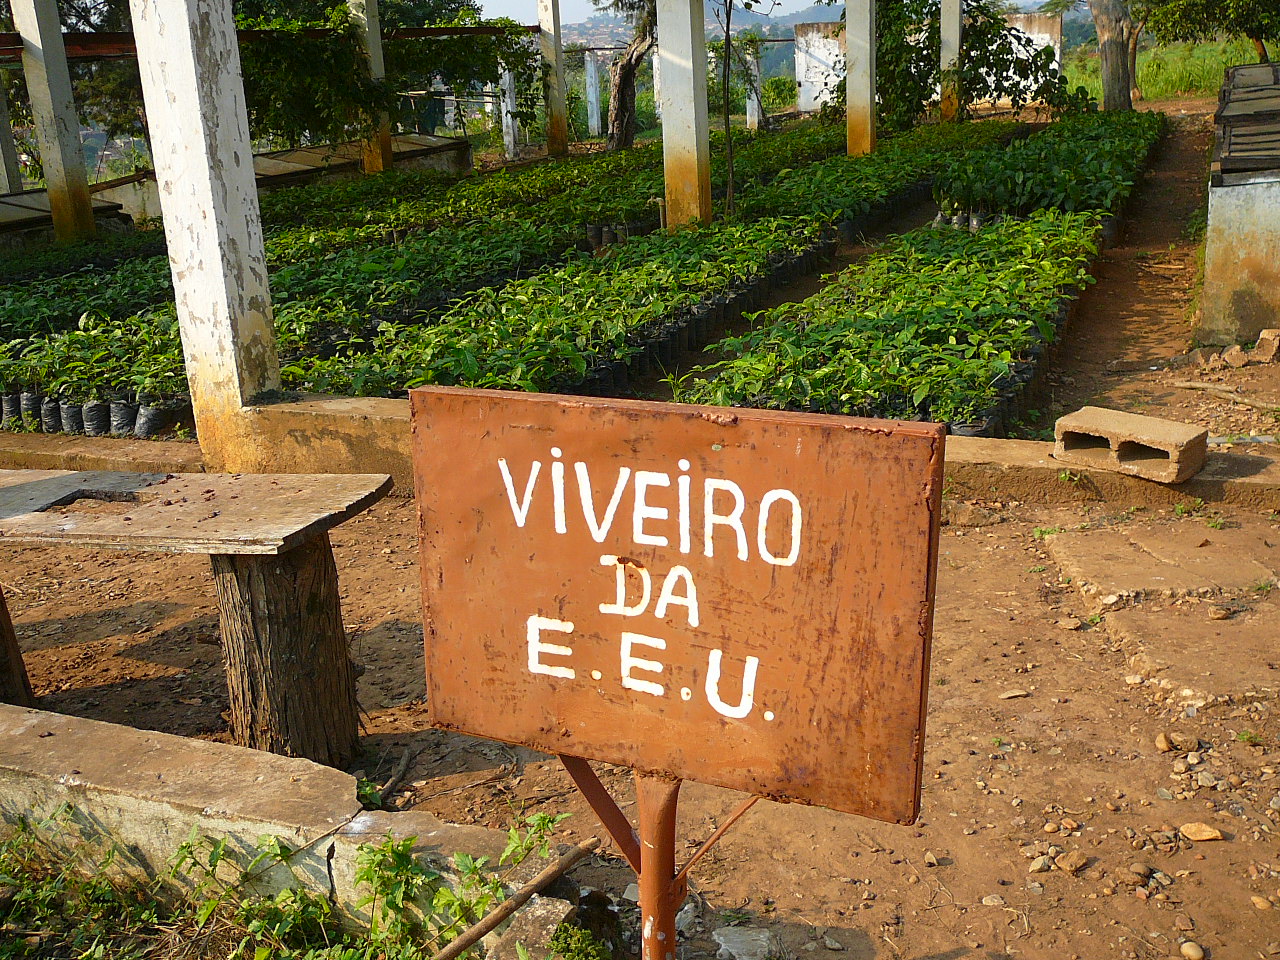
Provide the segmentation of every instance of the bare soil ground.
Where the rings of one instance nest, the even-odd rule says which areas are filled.
[[[1189,502],[1167,511],[1126,504],[1063,507],[950,499],[942,539],[921,820],[913,826],[891,826],[823,810],[761,802],[692,873],[698,916],[680,956],[709,957],[717,950],[710,931],[731,924],[772,928],[788,954],[851,958],[1174,958],[1187,938],[1218,960],[1280,955],[1280,517]],[[224,739],[227,702],[212,586],[206,559],[0,547],[0,576],[42,708],[197,737]],[[367,726],[361,774],[383,780],[407,748],[417,754],[391,805],[424,808],[453,821],[505,828],[521,811],[571,812],[558,833],[565,842],[601,832],[556,761],[529,751],[426,729],[414,504],[396,498],[335,530],[333,538]],[[1063,353],[1056,403],[1064,409],[1093,401],[1202,421],[1217,433],[1259,432],[1253,411],[1173,388],[1165,371],[1107,372],[1108,362],[1167,357],[1185,350],[1195,247],[1184,231],[1197,206],[1207,141],[1203,119],[1179,125],[1133,209],[1127,244],[1109,252]],[[685,785],[679,834],[691,851],[741,799],[722,788]],[[624,919],[634,920],[635,908],[622,897],[631,877],[612,846],[575,871],[576,880],[620,899]],[[1216,375],[1260,395],[1277,396],[1276,368],[1250,368]],[[600,774],[630,813],[634,796],[627,772],[599,766]],[[1196,842],[1200,822],[1223,838]]]

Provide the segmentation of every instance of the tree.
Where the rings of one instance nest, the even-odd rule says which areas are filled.
[[[1130,6],[1145,4],[1146,0],[1135,0],[1132,4],[1126,0],[1086,0],[1095,25],[1100,58],[1100,72],[1103,88],[1103,110],[1131,110],[1136,82],[1136,57],[1138,40],[1142,27],[1135,28]],[[1039,8],[1042,13],[1062,14],[1076,6],[1079,0],[1049,0]]]
[[[611,68],[607,140],[607,150],[629,149],[633,144],[636,133],[636,76],[644,60],[656,43],[657,8],[655,0],[593,0],[597,8],[619,14],[632,22],[633,37]]]
[[[1161,42],[1210,40],[1223,34],[1246,38],[1254,43],[1260,62],[1269,62],[1267,42],[1280,43],[1280,4],[1275,0],[1147,0],[1150,11],[1149,27]]]
[[[1097,29],[1100,60],[1100,71],[1103,87],[1103,98],[1102,109],[1107,110],[1132,110],[1132,95],[1133,79],[1130,72],[1129,55],[1129,40],[1133,25],[1126,0],[1087,0]]]

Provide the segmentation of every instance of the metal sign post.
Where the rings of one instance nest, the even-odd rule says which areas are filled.
[[[911,823],[918,814],[945,434],[939,425],[432,387],[412,391],[415,469],[420,522],[429,719],[433,726],[520,744],[558,755],[639,878],[645,960],[675,960],[675,911],[685,896],[687,871],[759,797],[824,806],[893,822]],[[752,794],[679,870],[675,862],[676,806],[680,783],[688,778]],[[622,765],[635,770],[639,823],[633,827],[584,758]]]

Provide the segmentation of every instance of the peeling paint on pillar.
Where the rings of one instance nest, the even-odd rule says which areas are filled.
[[[60,242],[95,236],[96,229],[89,192],[80,135],[80,124],[75,108],[56,0],[11,0],[13,23],[23,39],[23,66],[47,183],[47,191],[55,234]]]
[[[211,470],[233,470],[252,455],[252,436],[242,410],[253,395],[279,388],[279,371],[262,234],[236,34],[229,7],[223,0],[130,0],[145,105],[148,117],[187,373],[205,464]]]
[[[588,49],[584,54],[584,65],[588,123],[588,132],[591,137],[599,137],[601,133],[601,111],[599,81],[598,60],[596,54]]]
[[[847,126],[847,152],[851,157],[873,152],[876,142],[875,119],[876,111],[875,0],[846,0]]]
[[[707,94],[707,64],[703,7],[702,0],[658,0],[657,40],[662,84],[659,92],[662,120],[667,224],[671,230],[692,223],[709,223],[712,215]]]
[[[500,78],[500,113],[505,155],[508,160],[518,159],[519,122],[516,113],[518,106],[515,73],[508,69],[504,69]]]
[[[559,0],[538,0],[539,23],[541,28],[539,39],[545,69],[546,141],[547,156],[560,156],[568,153],[568,133],[565,77],[559,6]]]
[[[941,116],[943,120],[954,120],[959,113],[960,92],[958,86],[958,79],[953,71],[958,70],[961,50],[963,13],[961,0],[942,0],[940,10],[940,67],[944,78],[941,93]]]
[[[352,21],[360,35],[368,60],[370,76],[375,81],[385,79],[385,71],[378,0],[346,0]],[[364,145],[363,160],[364,173],[376,173],[391,169],[393,164],[393,152],[389,118],[380,114],[374,136]]]
[[[759,56],[750,56],[749,67],[751,77],[747,92],[746,103],[746,125],[748,129],[759,129],[763,113],[761,100],[762,88],[761,65]]]

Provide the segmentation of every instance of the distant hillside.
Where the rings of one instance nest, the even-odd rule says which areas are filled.
[[[843,8],[843,4],[816,4],[794,13],[770,17],[734,5],[732,24],[735,33],[748,28],[758,28],[768,32],[770,36],[790,36],[792,26],[797,23],[839,21]],[[599,47],[625,45],[631,38],[631,28],[623,18],[599,12],[583,22],[563,25],[564,41],[569,44]],[[721,20],[716,16],[723,10],[724,0],[705,0],[705,25],[709,34],[719,34],[722,30]]]

